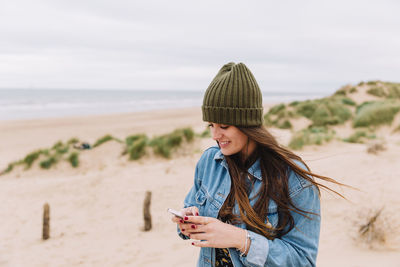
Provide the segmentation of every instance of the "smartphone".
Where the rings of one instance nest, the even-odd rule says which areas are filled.
[[[168,212],[169,212],[174,215],[178,217],[183,219],[183,216],[180,211],[175,210],[170,208],[168,208]]]

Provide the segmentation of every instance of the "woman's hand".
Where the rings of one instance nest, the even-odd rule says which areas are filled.
[[[246,239],[246,234],[245,230],[235,226],[222,222],[216,218],[199,216],[189,216],[183,219],[184,223],[180,223],[181,231],[192,239],[202,241],[195,241],[191,244],[198,247],[230,248],[235,248],[244,250],[244,246]],[[247,252],[250,245],[250,242],[248,242],[248,247],[246,248]]]
[[[185,232],[185,228],[183,228],[185,218],[188,218],[188,216],[197,216],[199,215],[199,211],[197,207],[193,206],[179,210],[183,216],[183,218],[178,217],[176,216],[172,217],[172,222],[177,223],[180,230],[184,235],[188,236],[187,232]]]

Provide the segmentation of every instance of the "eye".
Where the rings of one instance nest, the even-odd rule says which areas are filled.
[[[222,126],[221,124],[220,128],[223,129],[228,129],[230,127],[228,126],[224,126],[226,125]]]
[[[213,123],[212,125],[211,123],[206,126],[208,127],[213,127]]]

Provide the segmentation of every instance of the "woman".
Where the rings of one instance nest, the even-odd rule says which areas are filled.
[[[218,146],[209,148],[204,152],[196,166],[194,184],[184,201],[184,207],[181,212],[185,218],[173,217],[172,221],[178,224],[178,234],[185,239],[193,239],[192,246],[201,247],[198,266],[315,266],[318,246],[320,227],[320,210],[319,189],[322,185],[318,184],[312,177],[316,177],[333,182],[332,179],[311,173],[300,157],[280,146],[274,138],[263,126],[263,118],[262,95],[255,79],[249,69],[242,63],[229,63],[224,65],[213,80],[205,93],[202,108],[203,120],[209,123],[213,139],[217,142]]]

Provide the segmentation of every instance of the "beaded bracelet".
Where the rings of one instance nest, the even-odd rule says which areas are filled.
[[[246,237],[245,241],[244,250],[245,251],[241,252],[240,257],[242,257],[246,254],[247,250],[248,241],[250,238],[250,236],[247,230],[245,230]],[[240,251],[243,249],[238,250]]]

